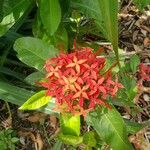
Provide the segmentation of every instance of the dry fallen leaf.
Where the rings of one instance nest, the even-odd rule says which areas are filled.
[[[35,148],[35,150],[42,150],[43,148],[43,142],[40,134],[38,132],[35,136],[32,132],[28,131],[19,131],[18,134],[20,137],[27,137],[32,138],[30,139],[34,142]]]
[[[47,115],[43,113],[37,113],[33,115],[26,118],[28,121],[35,123],[35,122],[39,122],[45,120],[45,119]]]
[[[140,47],[134,44],[133,45],[133,46],[136,52],[141,52],[142,51]]]
[[[144,46],[146,47],[150,46],[150,38],[146,37],[145,39],[144,37]]]
[[[3,121],[2,122],[3,127],[9,129],[7,128],[12,128],[12,117],[10,115],[8,118]]]
[[[38,133],[37,133],[36,137],[37,147],[38,145],[38,150],[42,150],[43,148],[43,142],[40,134]]]
[[[144,137],[144,129],[140,131],[136,134],[135,135],[131,135],[129,138],[130,142],[134,144],[135,150],[150,150],[150,143],[147,142]]]
[[[56,117],[51,115],[50,118],[50,124],[55,130],[57,123],[57,118]]]

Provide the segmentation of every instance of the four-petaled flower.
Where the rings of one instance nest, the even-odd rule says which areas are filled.
[[[74,56],[73,61],[74,62],[72,62],[66,66],[67,68],[70,67],[75,67],[78,74],[80,71],[80,65],[84,63],[85,61],[86,63],[86,59],[84,59],[78,60],[76,56]]]

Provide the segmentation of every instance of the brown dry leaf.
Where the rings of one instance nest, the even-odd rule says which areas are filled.
[[[144,46],[146,47],[150,46],[150,38],[146,37],[145,39],[144,37]]]
[[[57,123],[57,118],[54,116],[50,116],[50,124],[55,130]]]
[[[19,131],[18,134],[19,136],[24,137],[30,137],[32,140],[33,141],[35,142],[36,140],[35,136],[32,132],[28,131]]]
[[[141,52],[142,51],[140,47],[134,44],[133,45],[133,46],[136,52]]]
[[[37,147],[38,145],[38,150],[42,150],[43,148],[43,142],[40,134],[38,133],[37,133],[36,137]]]
[[[133,36],[132,40],[133,38],[133,42],[136,42],[134,41],[138,38],[137,37],[139,31],[137,29],[135,32],[134,30]]]
[[[34,134],[32,132],[28,131],[19,131],[18,134],[20,137],[30,137],[33,142],[34,142],[35,148],[37,150],[38,150],[37,147],[36,139]]]
[[[12,128],[12,117],[10,115],[6,120],[2,121],[2,124],[4,128]]]
[[[38,122],[45,120],[45,119],[47,115],[43,113],[37,113],[33,115],[26,118],[27,120],[34,123],[40,121]]]
[[[134,135],[131,135],[129,138],[130,142],[134,144],[135,150],[150,150],[150,143],[147,142],[144,137],[144,130],[139,131],[137,134]]]
[[[39,133],[36,134],[36,137],[32,132],[28,131],[23,132],[25,131],[19,131],[18,134],[20,137],[27,137],[32,138],[30,139],[34,142],[35,148],[35,150],[42,150],[43,148],[43,142],[41,137]]]

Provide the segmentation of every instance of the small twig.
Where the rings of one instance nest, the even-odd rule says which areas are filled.
[[[8,111],[9,117],[12,118],[12,116],[11,112],[10,107],[7,101],[5,101],[6,106]]]

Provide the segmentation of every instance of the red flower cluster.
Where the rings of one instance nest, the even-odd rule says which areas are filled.
[[[150,81],[150,66],[145,66],[142,62],[139,66],[139,74],[141,79],[144,80]]]
[[[139,70],[138,77],[139,75],[138,86],[138,91],[140,92],[142,88],[144,79],[146,81],[150,81],[150,66],[147,66],[142,63],[139,65]]]
[[[112,81],[110,72],[110,69],[108,75],[101,75],[101,73],[105,65],[105,59],[103,58],[97,58],[96,56],[90,48],[80,48],[82,49],[78,49],[73,53],[67,54],[61,53],[58,57],[49,59],[46,61],[45,68],[47,72],[46,81],[42,83],[41,83],[43,87],[47,88],[47,95],[51,96],[56,98],[56,104],[58,109],[62,112],[70,112],[74,114],[85,114],[91,110],[97,105],[105,105],[106,107],[110,107],[105,101],[108,96],[108,95],[115,96],[115,95],[118,90],[118,88],[122,88],[122,85],[117,82]]]

